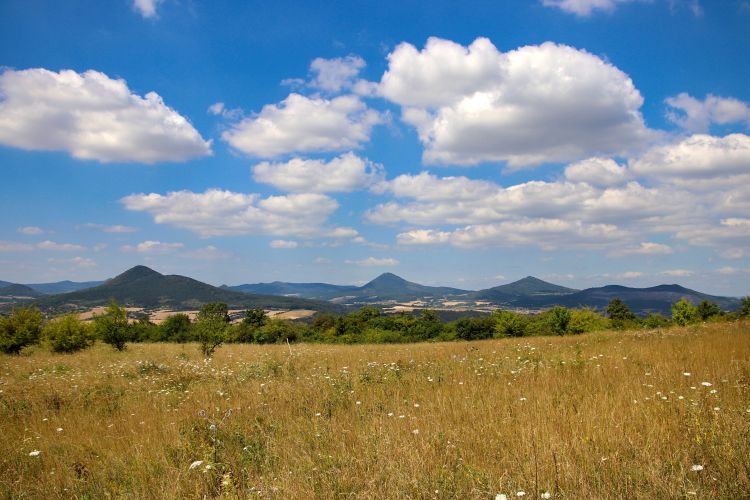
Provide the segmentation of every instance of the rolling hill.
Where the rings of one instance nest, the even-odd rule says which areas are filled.
[[[19,284],[8,284],[4,286],[0,286],[0,297],[27,298],[32,297],[36,297],[41,294],[28,286]]]
[[[469,295],[472,299],[477,300],[488,301],[494,303],[514,303],[528,297],[557,297],[578,292],[578,290],[565,287],[546,282],[532,276],[528,276],[517,281],[507,284],[479,291]]]
[[[40,297],[36,302],[39,307],[43,309],[71,306],[88,307],[107,304],[112,299],[123,305],[151,308],[162,307],[180,310],[193,309],[210,302],[225,302],[231,307],[241,308],[252,307],[338,311],[340,307],[328,302],[278,296],[250,294],[219,288],[187,277],[176,275],[163,275],[145,266],[137,266],[95,287],[66,293]]]
[[[349,295],[359,289],[355,286],[335,285],[323,283],[289,283],[276,281],[268,283],[247,284],[229,287],[225,285],[221,288],[247,293],[287,296],[293,296],[311,299],[324,300],[330,300],[335,298]]]

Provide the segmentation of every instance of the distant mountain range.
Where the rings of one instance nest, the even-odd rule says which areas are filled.
[[[465,295],[469,291],[447,287],[432,287],[410,282],[392,273],[384,273],[363,286],[356,286],[334,285],[322,283],[290,283],[280,282],[248,284],[223,288],[249,293],[260,293],[298,297],[339,302],[344,301],[376,302],[391,301],[409,301],[427,297],[436,298],[457,295]]]
[[[603,310],[612,298],[620,298],[637,314],[659,313],[669,314],[673,303],[684,297],[695,304],[703,300],[713,301],[725,310],[737,309],[740,301],[735,298],[709,295],[677,285],[662,285],[646,288],[636,288],[614,285],[578,290],[546,282],[532,276],[504,285],[477,291],[471,291],[448,287],[427,286],[408,281],[391,273],[384,273],[363,286],[316,283],[301,283],[275,282],[216,287],[180,275],[163,275],[145,266],[137,266],[105,282],[78,283],[67,281],[55,283],[24,285],[0,281],[0,301],[33,300],[42,309],[59,309],[103,305],[115,298],[120,304],[150,308],[195,309],[208,302],[224,302],[235,308],[256,307],[286,309],[310,309],[319,311],[342,312],[346,310],[344,305],[355,307],[367,304],[383,304],[396,302],[425,301],[431,307],[439,307],[443,300],[462,302],[468,307],[485,308],[489,305],[509,308],[537,310],[559,305],[570,307],[588,307]],[[43,291],[65,291],[45,295]]]
[[[341,307],[329,302],[271,295],[249,294],[215,287],[184,276],[174,275],[163,275],[145,266],[137,266],[121,274],[94,287],[59,294],[38,296],[33,303],[44,310],[64,309],[72,307],[91,307],[106,304],[113,299],[122,305],[151,308],[167,308],[179,310],[196,309],[208,302],[225,302],[232,308],[250,308],[307,309],[337,312],[342,311]]]

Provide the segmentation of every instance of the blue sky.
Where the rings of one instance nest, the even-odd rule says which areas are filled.
[[[139,263],[216,284],[273,281],[362,283],[387,270],[417,282],[479,289],[531,275],[576,288],[617,283],[636,287],[675,282],[716,294],[747,295],[750,266],[750,0],[534,0],[495,2],[235,2],[187,0],[132,0],[57,2],[8,0],[0,3],[0,280],[19,282],[104,279]]]

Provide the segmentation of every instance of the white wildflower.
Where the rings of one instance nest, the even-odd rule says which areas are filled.
[[[508,498],[505,494],[499,493],[497,494],[496,495],[495,500],[508,500]]]
[[[516,494],[517,497],[522,497],[526,495],[525,491],[518,491]]]
[[[550,499],[552,495],[548,492],[544,492],[539,496],[543,499],[546,500]]]
[[[190,466],[189,467],[190,470],[194,469],[202,465],[204,461],[200,460],[195,460],[197,461],[192,462]]]
[[[707,387],[711,387],[712,385],[712,383],[704,381],[704,382],[701,383],[701,385]]]
[[[34,450],[29,453],[29,456],[34,457],[36,457],[40,455],[41,453],[41,451],[39,450]]]
[[[691,373],[689,372],[684,372],[683,375],[687,377],[691,376]]]
[[[691,466],[691,471],[698,472],[703,470],[704,468],[704,466],[703,465],[695,464]]]

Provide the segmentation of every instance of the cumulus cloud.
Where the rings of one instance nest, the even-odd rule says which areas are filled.
[[[695,273],[692,271],[684,269],[672,269],[670,270],[665,270],[660,272],[659,274],[664,276],[677,277],[686,277],[693,276]]]
[[[73,266],[81,268],[89,268],[96,267],[97,263],[93,259],[79,256],[67,259],[53,258],[46,259],[49,263],[58,264],[64,264],[69,266]]]
[[[18,71],[7,68],[0,76],[0,94],[4,97],[0,104],[0,144],[30,150],[67,151],[75,158],[105,162],[137,162],[142,163],[179,162],[212,154],[210,141],[205,141],[186,119],[164,103],[158,94],[151,92],[142,97],[131,92],[124,80],[110,78],[103,73],[91,70],[80,74],[71,70],[56,72],[39,68]]]
[[[153,18],[157,17],[157,9],[159,5],[164,1],[162,0],[133,0],[133,7],[142,17],[147,18]]]
[[[370,187],[381,181],[384,177],[384,170],[382,166],[349,152],[329,161],[295,158],[283,163],[276,163],[264,162],[253,167],[253,178],[258,182],[272,185],[277,188],[289,192],[311,192],[315,193],[338,192],[349,192]]]
[[[184,244],[179,242],[173,243],[168,243],[152,240],[148,240],[137,244],[138,245],[125,245],[121,247],[121,250],[127,252],[135,252],[145,254],[160,255],[172,253],[183,248]]]
[[[651,1],[649,0],[542,0],[542,4],[547,7],[557,8],[563,11],[582,17],[587,17],[596,11],[612,12],[619,4],[630,3],[637,1]]]
[[[626,167],[619,164],[610,158],[594,157],[567,166],[564,171],[565,178],[574,182],[583,182],[598,186],[610,186],[620,184],[628,179],[628,173]]]
[[[39,235],[44,233],[43,229],[37,226],[24,226],[26,227],[21,227],[17,228],[17,232],[21,234],[28,235]]]
[[[685,93],[681,93],[676,96],[665,99],[666,104],[672,108],[667,114],[668,119],[679,126],[691,132],[706,133],[712,124],[724,125],[734,123],[743,123],[750,128],[750,106],[746,103],[734,98],[719,97],[709,94],[701,101]]]
[[[372,127],[384,121],[378,112],[368,108],[357,96],[349,95],[326,99],[319,97],[307,97],[293,92],[278,105],[273,104],[264,106],[260,113],[242,120],[223,133],[221,137],[237,150],[256,157],[271,158],[293,153],[335,151],[358,148],[363,143],[369,141]]]
[[[407,43],[400,44],[388,57],[389,65],[380,82],[380,93],[386,98],[402,106],[402,119],[416,128],[425,150],[423,156],[425,162],[435,164],[471,165],[489,161],[503,161],[513,168],[549,162],[573,161],[597,155],[620,155],[638,149],[656,135],[645,126],[640,110],[643,98],[625,73],[594,55],[568,46],[546,43],[536,46],[527,46],[502,54],[487,38],[479,38],[467,47],[442,39],[430,38],[422,51]]]
[[[397,259],[391,258],[381,258],[369,257],[364,259],[358,260],[346,260],[345,262],[348,264],[352,264],[364,267],[391,267],[396,266],[400,263]]]
[[[298,242],[293,240],[272,240],[269,244],[270,247],[276,249],[293,249],[299,246]]]
[[[228,258],[231,254],[228,252],[223,251],[212,245],[207,245],[207,246],[200,248],[184,251],[179,253],[179,256],[190,259],[203,260],[219,260]]]
[[[623,249],[618,249],[612,252],[613,255],[621,256],[632,255],[666,255],[671,254],[675,251],[670,246],[663,244],[651,242],[641,242],[638,246],[622,248]]]
[[[365,62],[360,56],[350,55],[345,57],[329,59],[319,58],[314,59],[310,65],[310,72],[314,75],[309,85],[326,92],[335,93],[350,89],[355,85],[359,72],[366,66]]]
[[[76,244],[66,243],[58,243],[50,240],[46,240],[37,244],[36,246],[38,249],[52,251],[78,251],[85,250],[85,247]]]
[[[325,226],[328,217],[339,207],[335,200],[324,195],[314,193],[294,194],[262,198],[256,194],[249,194],[213,189],[200,193],[185,191],[170,192],[164,195],[156,193],[130,195],[120,200],[128,210],[150,213],[157,224],[165,224],[189,230],[203,237],[248,234],[262,234],[280,236],[296,236],[308,238],[323,237],[336,237],[337,229]],[[342,228],[343,233],[350,234],[348,228]]]

